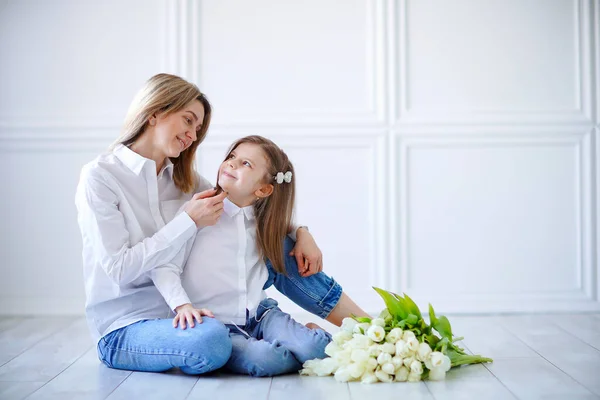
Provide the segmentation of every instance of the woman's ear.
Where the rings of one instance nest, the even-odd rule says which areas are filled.
[[[265,198],[269,196],[273,193],[274,188],[272,184],[263,184],[260,188],[255,191],[255,196],[259,198]]]
[[[157,119],[155,114],[153,114],[148,120],[149,125],[154,126],[156,123],[156,119]]]

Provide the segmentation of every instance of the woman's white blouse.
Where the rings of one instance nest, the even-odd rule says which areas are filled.
[[[173,179],[173,166],[169,159],[157,176],[155,161],[145,158],[121,144],[111,152],[103,154],[83,167],[75,199],[83,242],[83,265],[86,295],[86,315],[92,334],[96,340],[110,332],[139,320],[169,317],[170,309],[147,273],[158,266],[171,264],[189,239],[195,236],[197,230],[194,222],[185,211],[175,217],[177,211],[194,193],[184,194],[175,185]],[[200,177],[197,192],[212,187],[207,180]],[[180,260],[174,264],[181,265]]]

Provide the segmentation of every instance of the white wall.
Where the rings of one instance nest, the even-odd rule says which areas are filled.
[[[598,235],[600,95],[600,0],[452,0],[365,0],[245,1],[141,0],[129,1],[26,0],[0,2],[0,166],[1,208],[0,314],[82,314],[84,298],[80,260],[80,240],[73,201],[80,167],[109,145],[117,135],[131,97],[148,77],[162,71],[179,74],[197,83],[214,104],[214,122],[198,156],[198,169],[211,180],[228,144],[239,136],[256,133],[271,137],[287,151],[296,165],[299,192],[297,214],[299,222],[309,225],[324,253],[325,267],[364,308],[376,312],[384,306],[370,286],[407,292],[423,307],[430,301],[442,312],[475,312],[599,310]]]

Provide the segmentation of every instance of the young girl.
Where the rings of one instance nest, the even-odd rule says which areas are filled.
[[[269,277],[264,259],[269,259],[274,269],[280,274],[285,274],[284,255],[284,241],[291,229],[295,189],[294,169],[286,154],[270,140],[259,136],[249,136],[239,140],[232,145],[218,172],[218,185],[228,196],[224,201],[224,213],[216,224],[199,230],[194,241],[188,246],[189,256],[180,280],[181,270],[173,264],[152,270],[153,281],[167,302],[177,313],[173,324],[185,326],[187,316],[213,315],[229,328],[233,346],[232,354],[225,367],[233,372],[259,376],[271,376],[299,370],[306,360],[325,357],[324,349],[331,339],[330,335],[320,328],[311,329],[297,322],[278,308],[275,300],[267,298],[263,289]]]

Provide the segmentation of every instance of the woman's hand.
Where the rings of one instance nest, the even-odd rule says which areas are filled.
[[[209,189],[194,195],[190,201],[185,205],[184,210],[193,220],[198,228],[215,225],[223,212],[223,200],[227,197],[227,193],[225,192],[215,195],[217,189]]]
[[[294,256],[297,261],[299,274],[303,277],[306,277],[322,271],[323,267],[322,253],[310,233],[304,228],[299,228],[296,236],[297,240],[295,246],[292,250],[289,255]]]
[[[198,309],[194,308],[192,304],[187,303],[174,308],[177,314],[173,320],[173,327],[176,328],[180,325],[181,329],[186,329],[186,322],[188,327],[193,328],[195,325],[194,320],[195,318],[200,325],[202,322],[202,315],[214,318],[213,314],[210,310],[202,308],[203,309]]]

